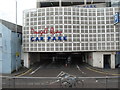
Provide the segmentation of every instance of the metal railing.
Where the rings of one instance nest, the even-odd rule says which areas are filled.
[[[65,77],[7,77],[3,76],[1,77],[2,79],[2,88],[120,88],[118,87],[120,83],[120,77],[115,76],[97,77],[69,77],[71,76]]]

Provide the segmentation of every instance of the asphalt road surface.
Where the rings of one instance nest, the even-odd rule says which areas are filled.
[[[62,71],[78,77],[94,77],[109,76],[113,76],[115,74],[116,74],[115,76],[120,76],[120,74],[118,74],[120,69],[113,70],[109,69],[97,69],[97,70],[88,65],[84,63],[78,64],[74,64],[68,65],[66,66],[65,64],[55,63],[49,63],[41,64],[41,66],[38,62],[37,64],[33,65],[32,70],[28,73],[24,75],[24,74],[20,76],[33,77],[55,77]],[[106,73],[107,72],[109,73]]]
[[[31,71],[27,73],[19,75],[19,77],[17,77],[3,78],[2,81],[3,81],[2,84],[4,88],[119,88],[120,81],[119,78],[115,78],[119,76],[119,74],[115,74],[115,75],[113,73],[116,73],[116,70],[115,72],[112,70],[108,73],[104,72],[108,70],[98,71],[99,70],[103,70],[101,69],[94,70],[94,68],[90,69],[92,68],[88,65],[83,63],[84,64],[77,64],[67,65],[67,66],[63,64],[57,63],[46,63],[42,64],[36,63],[38,64],[33,65]],[[63,74],[63,75],[66,74],[76,78],[71,78],[71,77],[66,78],[66,75],[63,79],[59,76]],[[113,77],[112,77],[113,75],[115,76]]]

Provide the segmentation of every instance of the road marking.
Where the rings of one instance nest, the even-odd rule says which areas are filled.
[[[111,74],[107,72],[97,71],[99,70],[92,69],[88,67],[86,67],[87,69],[95,72],[103,74],[116,76],[120,76],[120,74]]]
[[[110,74],[114,76],[115,75],[116,76],[120,76],[120,74]]]
[[[62,71],[56,76],[58,77],[62,77],[62,75],[67,74],[67,75],[75,77],[75,75],[70,74],[63,71]]]
[[[32,69],[29,69],[29,70],[21,74],[17,75],[14,75],[18,77],[19,77],[24,75],[30,72]]]
[[[78,65],[76,65],[77,69],[81,72],[83,73],[81,74],[86,74],[86,73],[82,71]]]
[[[66,73],[62,71],[56,76],[59,77],[60,75],[64,75]]]
[[[40,66],[35,70],[30,73],[31,76],[33,74],[41,68],[41,66]]]
[[[48,84],[53,84],[59,82],[61,80],[57,80],[55,81]]]

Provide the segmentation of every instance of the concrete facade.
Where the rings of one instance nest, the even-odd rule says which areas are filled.
[[[115,56],[116,52],[92,52],[87,54],[88,58],[87,59],[87,63],[94,67],[103,68],[104,68],[104,55],[111,55],[110,62],[109,61],[110,65],[110,68],[113,69],[115,68]]]
[[[120,5],[120,0],[111,0],[111,6],[114,7],[119,7]]]
[[[28,10],[24,11],[24,16],[23,39],[23,48],[24,52],[68,52],[89,51],[115,51],[119,51],[120,49],[119,38],[120,40],[119,33],[119,29],[120,25],[114,25],[114,16],[116,12],[119,12],[120,7],[115,7],[95,8],[87,8],[67,7],[49,7],[47,8],[41,8]],[[52,30],[58,33],[51,33]],[[58,40],[58,39],[60,36],[62,40]],[[66,36],[66,40],[62,39]],[[47,30],[46,31],[46,32],[43,31]],[[43,40],[40,39],[43,38]]]
[[[17,52],[21,53],[19,52],[21,52],[21,47],[20,49],[21,45],[21,37],[22,37],[21,33],[16,33],[12,30],[11,29],[11,25],[15,26],[14,25],[14,24],[11,23],[3,20],[1,20],[2,22],[0,24],[0,73],[12,73],[15,69],[16,71],[16,67],[19,69],[21,66],[21,56],[20,54],[18,58],[17,56],[17,64],[16,61],[16,49],[17,47]],[[17,42],[17,46],[16,48],[16,44]]]
[[[92,7],[87,8],[82,5],[76,5],[72,6],[70,3],[71,6],[52,6],[44,7],[40,8],[41,6],[39,8],[27,10],[24,11],[23,20],[23,26],[24,24],[23,31],[23,52],[28,53],[27,56],[30,55],[29,58],[30,58],[28,63],[28,57],[25,56],[26,67],[30,66],[27,64],[31,64],[35,62],[32,59],[32,55],[31,57],[30,53],[35,53],[37,52],[42,53],[46,52],[50,53],[55,52],[72,52],[87,52],[87,54],[85,54],[85,62],[95,67],[102,68],[104,68],[105,64],[104,63],[106,59],[106,58],[110,60],[106,61],[106,62],[110,64],[110,68],[115,68],[116,62],[115,56],[117,51],[120,51],[120,34],[119,30],[120,24],[114,24],[114,16],[116,12],[119,12],[120,8],[118,7],[105,7],[105,4],[95,4],[100,6]],[[38,58],[40,60],[39,55],[36,54],[36,62]],[[109,55],[110,56],[105,56],[105,55]],[[48,4],[50,3],[45,2]],[[63,38],[66,37],[65,39]]]
[[[24,66],[28,68],[30,67],[30,61],[29,56],[30,58],[29,53],[24,53]]]

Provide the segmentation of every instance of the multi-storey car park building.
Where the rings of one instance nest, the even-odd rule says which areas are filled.
[[[23,39],[24,61],[24,65],[29,68],[31,64],[32,64],[39,61],[41,62],[49,60],[57,61],[59,59],[63,62],[70,58],[72,62],[76,61],[77,62],[85,62],[93,66],[93,67],[104,68],[107,66],[113,69],[120,63],[120,52],[119,54],[120,48],[120,24],[114,24],[114,15],[118,12],[120,12],[120,8],[118,7],[108,7],[107,8],[108,4],[101,2],[103,3],[94,3],[92,4],[85,2],[85,6],[83,2],[75,2],[75,0],[71,0],[71,2],[55,0],[54,1],[44,0],[38,0],[37,3],[37,8],[35,9],[26,10],[24,11],[23,22]]]

